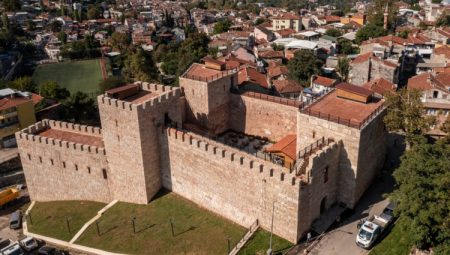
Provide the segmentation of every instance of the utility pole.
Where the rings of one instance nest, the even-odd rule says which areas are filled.
[[[272,255],[272,245],[273,229],[274,216],[275,200],[273,203],[272,213],[271,226],[270,240],[269,244],[269,248],[266,253],[268,255]]]

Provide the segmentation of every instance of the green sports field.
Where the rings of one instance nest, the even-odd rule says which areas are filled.
[[[61,86],[67,89],[72,93],[79,91],[91,94],[98,92],[98,85],[102,78],[102,72],[99,59],[95,59],[91,60],[87,60],[67,62],[38,65],[33,75],[33,79],[38,85],[43,82],[49,80],[54,80]]]

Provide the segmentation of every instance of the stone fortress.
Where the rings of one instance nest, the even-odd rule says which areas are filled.
[[[210,62],[194,64],[180,77],[180,88],[139,82],[110,90],[98,97],[98,102],[102,128],[86,126],[50,120],[44,120],[16,133],[22,163],[31,199],[37,201],[64,200],[88,200],[106,202],[116,200],[146,205],[161,188],[166,188],[240,225],[248,227],[257,219],[263,228],[270,229],[274,208],[274,233],[295,243],[310,229],[312,223],[332,207],[338,204],[353,208],[384,163],[386,131],[382,119],[384,112],[383,101],[374,97],[365,89],[347,84],[338,84],[337,89],[309,104],[250,92],[238,93],[238,72]],[[281,147],[285,137],[290,136],[295,140],[284,147],[295,157],[290,167],[268,158],[229,145],[215,138],[230,130],[253,137],[263,137]]]

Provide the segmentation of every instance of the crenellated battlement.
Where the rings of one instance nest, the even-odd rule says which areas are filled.
[[[169,128],[163,132],[166,136],[194,149],[202,150],[210,154],[210,156],[224,160],[241,166],[243,170],[256,171],[260,174],[267,174],[267,177],[275,178],[280,181],[290,185],[301,185],[297,177],[286,169],[270,162],[258,158],[252,155],[244,153],[238,150],[228,146],[194,134],[189,132],[181,131],[173,128]]]
[[[328,144],[322,147],[311,154],[306,162],[307,162],[303,173],[302,174],[302,178],[306,183],[310,183],[311,172],[314,170],[317,163],[324,162],[329,162],[328,158],[330,154],[335,153],[339,153],[339,150],[342,143],[342,140],[336,142],[332,139]]]
[[[135,82],[139,87],[141,91],[147,91],[151,94],[144,97],[148,97],[141,101],[136,102],[123,100],[112,98],[106,95],[102,95],[98,96],[98,102],[107,105],[116,107],[121,110],[125,110],[132,111],[149,109],[159,104],[172,101],[181,97],[181,89],[179,88],[152,83],[142,82]]]
[[[43,136],[39,134],[49,129],[58,132],[65,132],[63,134],[69,133],[74,136],[82,136],[83,138],[90,137],[97,140],[101,140],[101,129],[96,127],[81,125],[65,122],[45,119],[30,126],[16,133],[16,139],[20,139],[33,142],[51,146],[55,146],[66,149],[82,151],[89,153],[101,154],[105,155],[105,149],[102,147],[70,141],[70,139],[61,139]]]

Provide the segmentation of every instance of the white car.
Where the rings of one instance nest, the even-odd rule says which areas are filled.
[[[26,237],[20,240],[19,239],[19,243],[22,248],[27,251],[31,251],[37,248],[38,247],[38,243],[37,242],[34,238],[30,237]]]
[[[22,255],[24,254],[18,242],[13,242],[4,248],[0,250],[0,254],[3,255]]]

